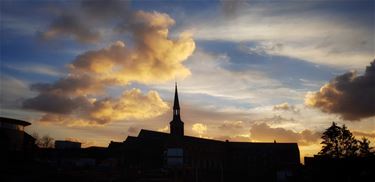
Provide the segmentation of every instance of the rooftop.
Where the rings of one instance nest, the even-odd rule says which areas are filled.
[[[26,126],[31,125],[31,123],[24,121],[16,119],[8,118],[4,117],[0,117],[0,121],[4,123],[16,124],[19,125]]]

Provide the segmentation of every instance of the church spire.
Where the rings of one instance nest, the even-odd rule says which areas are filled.
[[[173,109],[175,110],[179,110],[180,109],[178,96],[177,83],[175,83],[175,89],[174,104]]]
[[[175,94],[174,98],[173,113],[173,119],[170,123],[170,133],[175,136],[183,136],[184,134],[184,124],[180,117],[180,107],[179,103],[177,87],[177,83],[175,83]]]

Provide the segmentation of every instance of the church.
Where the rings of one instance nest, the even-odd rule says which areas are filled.
[[[138,179],[155,178],[163,176],[174,181],[213,181],[218,182],[229,181],[291,181],[295,178],[296,171],[300,165],[300,158],[299,149],[297,143],[284,143],[236,142],[207,139],[184,135],[184,123],[181,119],[177,85],[175,87],[174,101],[172,115],[172,121],[169,122],[170,126],[170,133],[166,133],[142,129],[137,136],[128,136],[124,142],[111,142],[108,148],[115,157],[117,157],[119,164],[124,170],[130,181]]]

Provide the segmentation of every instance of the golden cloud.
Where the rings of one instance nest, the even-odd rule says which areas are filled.
[[[69,113],[53,114],[47,114],[42,117],[40,121],[45,122],[52,122],[56,123],[65,124],[72,127],[77,126],[92,126],[104,124],[114,121],[134,119],[146,119],[156,117],[161,115],[165,113],[169,108],[168,104],[161,99],[159,95],[156,91],[151,91],[146,94],[142,94],[139,89],[132,89],[132,90],[124,92],[121,97],[115,99],[111,98],[106,98],[98,100],[92,100],[87,102],[90,104],[81,105],[77,104],[77,107],[69,111]],[[50,100],[51,104],[53,105],[54,100]]]
[[[131,19],[128,19],[118,26],[117,30],[121,32],[130,32],[134,39],[134,48],[127,47],[124,42],[118,41],[106,48],[94,51],[89,51],[79,56],[70,64],[71,72],[77,74],[86,73],[105,80],[115,82],[119,84],[126,84],[133,81],[147,84],[164,82],[173,78],[184,78],[191,73],[182,63],[192,54],[195,49],[195,44],[189,33],[185,32],[181,33],[177,39],[171,39],[168,37],[169,29],[175,22],[168,14],[156,12],[151,12],[139,11],[131,14]]]
[[[291,130],[289,130],[282,128],[271,128],[268,124],[264,123],[259,123],[261,124],[253,124],[250,130],[252,140],[264,142],[271,142],[275,140],[275,141],[280,142],[296,142],[300,144],[301,145],[308,145],[313,144],[318,142],[320,138],[320,133],[311,131],[307,129],[299,133]]]
[[[123,41],[116,41],[108,47],[97,50],[89,51],[77,56],[69,66],[71,72],[66,76],[53,83],[39,83],[31,85],[31,89],[40,93],[36,97],[28,99],[22,104],[24,108],[46,112],[46,115],[40,121],[56,122],[66,124],[70,126],[78,126],[104,124],[113,121],[134,119],[138,120],[152,118],[167,112],[168,106],[160,97],[156,91],[150,91],[145,95],[138,89],[134,89],[124,92],[120,98],[116,98],[104,97],[106,88],[116,85],[127,85],[134,82],[146,84],[151,84],[163,82],[176,78],[183,78],[189,75],[190,71],[182,64],[193,52],[195,48],[194,41],[188,33],[182,33],[177,39],[171,39],[168,37],[169,29],[175,22],[168,14],[155,12],[136,11],[138,12],[129,12],[129,19],[124,20],[118,27],[117,31],[130,33],[134,39],[133,47],[127,47]],[[97,8],[95,4],[83,4],[83,6],[89,6],[90,11]],[[116,0],[110,3],[117,3]]]
[[[81,42],[88,43],[92,43],[97,42],[100,38],[100,34],[101,33],[92,31],[89,26],[84,23],[84,21],[80,21],[78,16],[63,14],[57,18],[51,23],[46,31],[42,32],[39,34],[41,38],[47,40],[63,36],[73,37],[75,39]]]
[[[158,116],[166,112],[169,108],[168,104],[163,101],[160,97],[156,91],[151,91],[146,94],[148,95],[143,95],[139,89],[133,89],[123,93],[120,98],[114,99],[109,98],[100,100],[93,102],[92,107],[88,112],[89,117],[101,123],[105,123],[109,121],[117,120],[132,119],[146,119]]]
[[[201,123],[196,123],[192,125],[192,131],[196,132],[197,133],[201,136],[203,134],[207,131],[207,126],[205,124]]]

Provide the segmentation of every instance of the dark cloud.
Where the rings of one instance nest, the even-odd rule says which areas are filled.
[[[75,3],[77,4],[72,3],[71,9],[63,9],[61,14],[51,22],[51,24],[44,30],[39,32],[38,34],[42,39],[47,40],[63,37],[69,37],[80,42],[87,43],[96,43],[101,40],[102,36],[99,28],[106,27],[114,27],[120,22],[124,20],[129,20],[132,13],[129,8],[130,1],[112,0],[84,0],[79,3],[81,4]]]
[[[23,102],[23,107],[27,109],[31,109],[46,112],[60,114],[69,114],[71,113],[80,107],[84,107],[83,106],[88,104],[88,101],[83,97],[77,97],[73,98],[62,95],[50,93],[42,93],[35,97],[27,100]]]
[[[109,82],[100,80],[86,74],[81,74],[75,75],[71,74],[66,77],[62,78],[51,84],[49,83],[40,83],[32,84],[30,88],[31,90],[36,91],[42,93],[47,93],[71,96],[83,95],[92,94],[102,91],[105,87],[105,86],[110,84]]]
[[[344,120],[356,121],[361,119],[375,116],[375,59],[366,69],[364,75],[359,75],[355,72],[348,72],[335,78],[328,83],[321,87],[320,91],[314,93],[310,93],[306,96],[305,103],[306,105],[317,108],[324,112],[329,113],[339,114]]]
[[[125,18],[127,17],[123,17],[129,12],[130,1],[114,0],[83,0],[81,3],[81,7],[84,12],[88,15],[93,18],[105,19],[120,18]]]
[[[221,0],[222,10],[224,15],[228,18],[235,18],[239,13],[239,12],[243,7],[248,5],[248,3],[246,1],[242,0]]]
[[[24,99],[33,95],[33,94],[28,88],[28,87],[27,83],[14,77],[1,73],[0,80],[0,86],[1,90],[0,95],[0,108],[12,108],[16,107],[17,108],[21,106]]]
[[[296,142],[300,144],[301,145],[307,145],[315,143],[320,139],[320,133],[311,131],[312,130],[305,130],[300,133],[296,132],[292,130],[288,130],[283,128],[271,128],[268,124],[264,123],[259,123],[261,124],[253,124],[250,130],[251,135],[251,139],[256,141],[271,142],[275,140],[278,142]]]
[[[79,16],[73,15],[68,15],[64,14],[52,21],[52,22],[49,26],[46,31],[40,32],[39,34],[41,38],[47,40],[60,37],[63,36],[72,37],[77,40],[81,42],[88,43],[94,43],[100,40],[100,33],[92,30],[92,28],[83,21]]]

